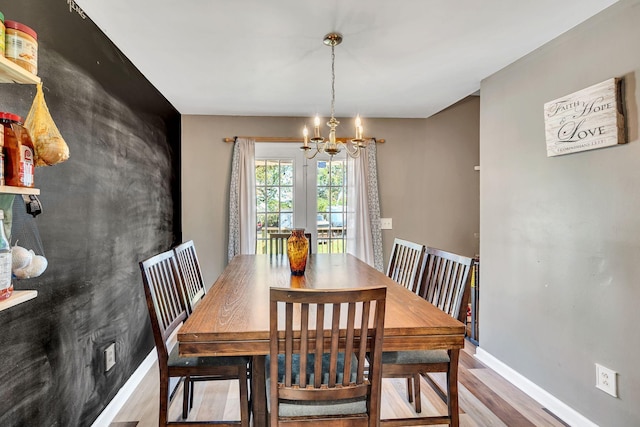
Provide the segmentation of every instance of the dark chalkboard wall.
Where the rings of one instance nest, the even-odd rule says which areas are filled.
[[[0,426],[89,426],[154,347],[138,266],[140,260],[169,248],[180,239],[179,156],[180,117],[176,111],[144,78],[90,21],[70,12],[65,1],[22,0],[0,3],[0,10],[6,17],[32,26],[39,33],[40,47],[39,74],[43,80],[46,100],[53,117],[70,148],[70,159],[60,165],[35,169],[36,186],[41,189],[43,212],[36,220],[49,265],[42,277],[14,282],[16,289],[37,289],[39,294],[36,299],[0,312]],[[8,111],[26,117],[35,93],[35,86],[0,84],[0,111]],[[112,342],[116,342],[117,365],[108,372],[104,371],[103,351]]]

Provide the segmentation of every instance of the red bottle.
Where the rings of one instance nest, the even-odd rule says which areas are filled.
[[[34,187],[34,146],[26,128],[23,127],[21,117],[11,113],[0,112],[0,123],[4,128],[4,145],[3,149],[4,159],[4,177],[5,185],[21,187]]]

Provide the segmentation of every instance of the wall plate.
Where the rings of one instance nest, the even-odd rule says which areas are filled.
[[[107,347],[104,352],[105,358],[105,371],[108,371],[115,365],[116,361],[115,346],[115,342],[114,342]]]
[[[596,363],[596,387],[605,392],[617,398],[617,373],[614,371],[601,365]]]

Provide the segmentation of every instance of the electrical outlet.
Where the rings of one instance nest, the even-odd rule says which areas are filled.
[[[115,365],[116,361],[115,346],[115,342],[114,342],[107,347],[104,352],[105,366],[105,371],[108,371]]]
[[[617,398],[617,373],[610,369],[596,363],[596,387],[605,392]]]

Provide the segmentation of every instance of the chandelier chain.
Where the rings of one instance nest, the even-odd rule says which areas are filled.
[[[331,111],[331,118],[334,118],[335,110],[335,44],[331,44],[331,53],[332,63],[331,67],[332,77],[331,92],[332,90]]]

